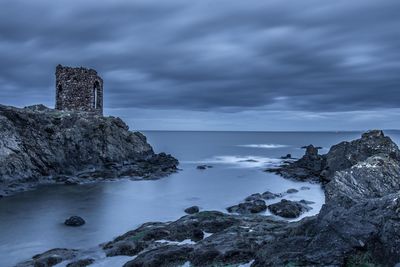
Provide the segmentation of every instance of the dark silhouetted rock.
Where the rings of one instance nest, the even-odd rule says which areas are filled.
[[[193,206],[188,208],[187,207],[184,211],[188,214],[192,214],[200,212],[199,211],[199,207],[197,206]]]
[[[71,217],[67,219],[64,223],[65,225],[70,226],[76,227],[84,225],[86,223],[84,219],[78,216],[71,216]]]
[[[262,195],[258,193],[254,194],[253,194],[249,196],[244,200],[246,201],[252,201],[262,199]]]
[[[258,213],[266,210],[267,208],[265,201],[261,199],[256,199],[258,200],[247,201],[227,208],[227,211],[231,213],[247,214],[254,213]]]
[[[198,168],[197,169],[201,170],[205,170],[209,168],[213,168],[213,166],[209,165],[200,165],[196,167]]]
[[[300,192],[296,189],[295,189],[291,188],[293,189],[289,189],[285,192],[289,194]]]
[[[126,263],[123,267],[144,267],[167,266],[177,266],[181,265],[187,261],[190,254],[193,250],[193,248],[188,246],[168,245],[170,246],[164,246],[159,248],[155,250],[151,250],[145,253],[141,254],[133,260]]]
[[[269,205],[268,208],[274,215],[277,215],[286,218],[296,218],[300,216],[303,213],[310,210],[311,208],[302,203],[288,200],[284,199],[283,198],[280,202]]]
[[[191,240],[196,241],[202,240],[204,237],[204,232],[200,229],[196,228],[194,229],[193,229],[192,233]]]
[[[66,267],[85,267],[91,265],[96,260],[89,258],[85,259],[82,259],[74,262],[68,263]]]
[[[269,191],[265,191],[267,192],[262,193],[261,198],[268,200],[278,198],[276,197],[281,197],[281,194],[276,194]]]
[[[290,154],[285,155],[287,156],[282,156],[281,159],[292,159],[292,155]]]

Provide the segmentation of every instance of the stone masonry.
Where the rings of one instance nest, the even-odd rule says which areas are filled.
[[[98,75],[96,71],[92,69],[82,68],[84,67],[75,68],[58,65],[56,68],[56,110],[69,110],[91,112],[95,114],[102,115],[103,113],[103,80]]]

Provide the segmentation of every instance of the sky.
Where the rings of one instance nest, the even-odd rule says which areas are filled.
[[[243,1],[221,0],[108,0],[34,0],[2,0],[0,11],[0,104],[22,107],[39,103],[54,107],[55,97],[55,68],[57,64],[95,68],[104,80],[105,115],[121,116],[133,129],[146,130],[224,130],[265,131],[362,130],[375,128],[398,129],[400,118],[400,0],[340,0],[332,1],[310,0],[249,0]]]

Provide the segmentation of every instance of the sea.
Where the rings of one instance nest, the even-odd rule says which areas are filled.
[[[297,159],[304,154],[303,146],[311,144],[322,147],[319,153],[327,153],[331,146],[342,141],[359,138],[362,132],[242,132],[178,131],[143,131],[156,152],[170,153],[180,161],[179,172],[158,180],[134,181],[129,179],[72,186],[62,185],[42,186],[35,190],[0,199],[0,266],[12,266],[37,254],[53,248],[91,248],[98,253],[97,258],[105,258],[98,245],[112,239],[149,221],[173,221],[185,215],[184,209],[195,204],[203,210],[214,210],[225,212],[227,207],[237,204],[253,193],[262,193],[266,191],[281,193],[291,188],[298,189],[299,193],[287,194],[284,199],[313,201],[312,209],[296,220],[317,214],[326,200],[320,184],[293,181],[263,170],[277,166],[282,162],[281,156],[290,154]],[[87,221],[83,227],[68,227],[64,225],[65,219],[73,215],[79,215]],[[100,260],[92,266],[120,266],[118,261],[127,262],[126,258],[116,258],[116,262],[109,259]],[[400,131],[385,132],[396,142],[400,141]],[[213,166],[205,170],[200,170],[196,167],[203,164]],[[269,204],[280,201],[281,197],[267,202]],[[267,210],[261,215],[272,216]],[[307,186],[310,190],[299,190]]]

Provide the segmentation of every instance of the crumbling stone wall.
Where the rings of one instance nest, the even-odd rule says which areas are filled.
[[[103,80],[98,75],[96,71],[92,69],[82,68],[84,67],[75,68],[58,65],[56,68],[56,109],[61,110],[71,110],[91,112],[101,115],[103,114]]]

